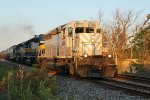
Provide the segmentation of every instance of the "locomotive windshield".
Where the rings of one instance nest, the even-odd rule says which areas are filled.
[[[86,28],[86,33],[94,33],[94,29],[92,28]]]
[[[77,27],[75,30],[76,35],[78,33],[94,33],[94,28],[89,28],[85,27],[87,28],[83,27]]]
[[[82,27],[77,27],[75,30],[76,35],[78,33],[84,33],[84,28]]]

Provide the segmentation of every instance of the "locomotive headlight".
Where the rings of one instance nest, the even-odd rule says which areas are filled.
[[[111,58],[113,56],[109,54],[108,57]]]
[[[94,42],[94,38],[95,38],[92,34],[91,39],[91,41]]]
[[[96,38],[92,35],[91,38],[92,39]]]
[[[100,67],[97,69],[102,70],[102,68]]]
[[[84,57],[87,57],[89,55],[85,54],[84,53]]]

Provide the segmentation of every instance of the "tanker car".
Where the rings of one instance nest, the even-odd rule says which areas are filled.
[[[103,37],[103,32],[98,23],[99,22],[93,21],[75,21],[68,23],[55,28],[55,29],[49,31],[49,32],[45,34],[44,38],[45,42],[41,45],[39,47],[38,62],[40,67],[49,68],[52,70],[68,73],[73,75],[77,75],[83,77],[114,77],[116,72],[116,66],[114,61],[111,55],[103,55],[103,45],[102,41]]]

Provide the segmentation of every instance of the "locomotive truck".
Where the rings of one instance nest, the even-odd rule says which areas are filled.
[[[54,70],[67,73],[74,75],[78,75],[82,77],[114,77],[116,73],[116,66],[114,61],[111,55],[103,55],[103,32],[98,22],[94,21],[88,21],[84,20],[86,21],[73,21],[69,23],[62,25],[51,30],[43,36],[45,41],[39,46],[38,62],[40,67],[49,68],[52,70]]]

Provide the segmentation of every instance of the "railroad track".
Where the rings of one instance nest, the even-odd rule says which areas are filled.
[[[122,91],[130,95],[137,96],[139,96],[143,98],[150,98],[150,84],[149,86],[141,85],[135,83],[121,82],[123,81],[114,80],[110,78],[83,78],[85,79],[79,78],[79,80],[81,80],[94,83],[95,84],[102,86],[105,88],[119,91]]]
[[[126,81],[131,81],[145,84],[150,85],[150,78],[140,77],[135,76],[127,75],[118,74],[115,78],[116,79],[118,79]]]
[[[104,88],[113,90],[118,91],[122,91],[127,94],[130,95],[136,96],[140,96],[142,98],[150,98],[150,86],[145,86],[136,84],[123,82],[121,81],[117,81],[112,79],[104,78],[77,78],[77,80],[82,81],[84,81],[96,84],[97,85],[102,86]],[[72,77],[69,75],[63,75],[66,77]]]
[[[96,80],[98,79],[94,80],[92,78],[92,83],[95,83],[99,85],[104,87],[104,88],[120,91],[122,91],[130,95],[139,96],[143,98],[150,98],[150,87],[146,86],[139,85],[135,84],[129,83],[118,81],[111,79],[104,79]]]

